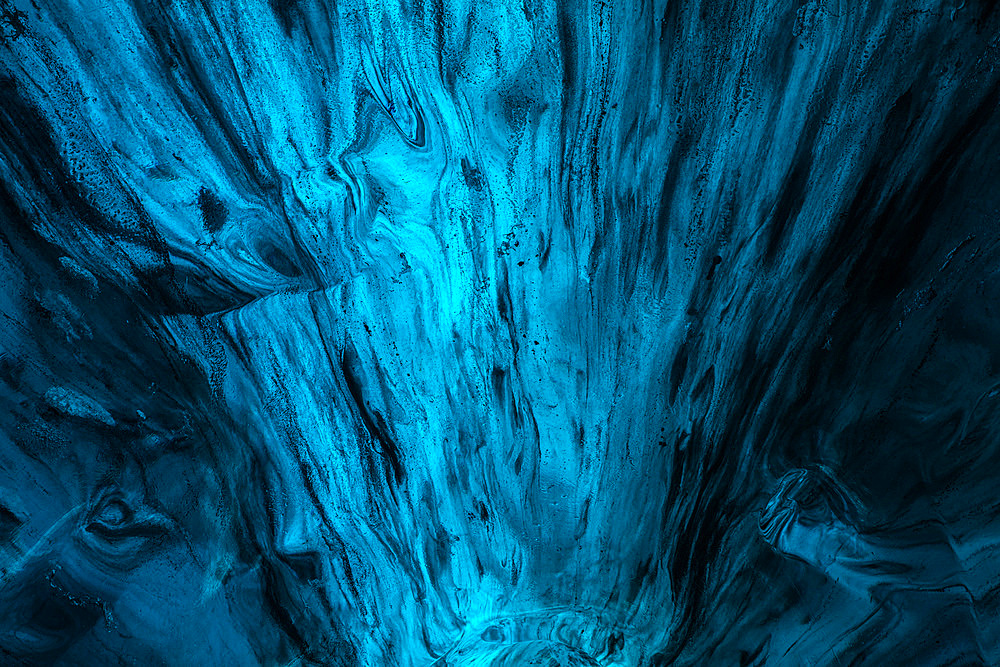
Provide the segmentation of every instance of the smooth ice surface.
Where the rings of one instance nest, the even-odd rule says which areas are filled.
[[[4,664],[453,666],[930,665],[1000,663],[1000,61],[1000,12],[987,0],[626,1],[286,0],[2,0],[0,14],[0,660]]]

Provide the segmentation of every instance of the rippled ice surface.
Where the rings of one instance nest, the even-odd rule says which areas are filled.
[[[987,0],[780,3],[763,1],[462,2],[450,0],[6,0],[0,4],[0,342],[0,663],[16,665],[580,665],[962,665],[1000,662],[1000,282],[1000,15]]]

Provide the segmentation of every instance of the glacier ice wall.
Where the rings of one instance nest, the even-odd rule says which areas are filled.
[[[0,4],[0,263],[3,277],[0,364],[0,652],[4,663],[79,665],[553,665],[976,664],[1000,662],[1000,451],[1000,321],[997,317],[1000,196],[1000,16],[989,0],[586,2],[415,0],[6,0]]]

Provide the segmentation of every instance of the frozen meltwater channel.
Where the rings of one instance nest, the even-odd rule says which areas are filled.
[[[538,2],[252,0],[8,0],[0,3],[0,635],[0,665],[308,665],[450,667],[481,665],[931,665],[1000,663],[999,325],[1000,81],[995,3],[978,0]]]

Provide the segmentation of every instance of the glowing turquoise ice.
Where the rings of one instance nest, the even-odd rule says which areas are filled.
[[[983,2],[455,2],[440,0],[12,1],[0,9],[0,207],[4,312],[0,471],[0,647],[11,660],[107,665],[118,657],[143,664],[528,665],[936,664],[998,660],[996,517],[997,233],[1000,70],[994,43],[1000,20]]]

